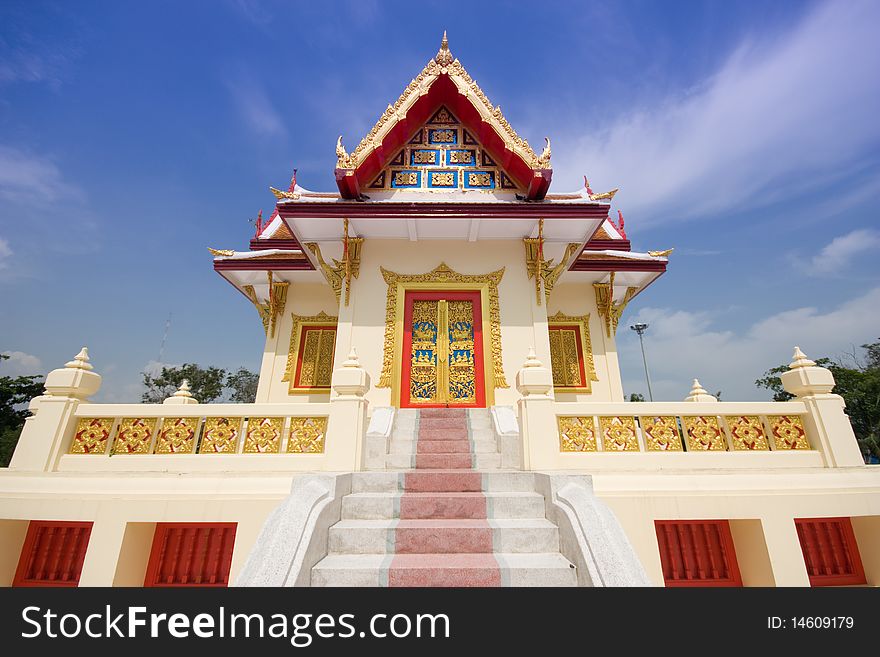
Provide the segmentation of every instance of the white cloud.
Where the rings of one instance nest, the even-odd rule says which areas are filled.
[[[65,180],[60,170],[51,157],[43,155],[37,155],[13,148],[0,145],[0,198],[18,203],[51,202],[65,198],[82,198],[83,194],[81,190]]]
[[[227,86],[236,107],[250,129],[258,135],[266,137],[278,137],[287,135],[287,131],[282,118],[273,105],[268,95],[264,89],[253,77],[245,75],[238,75],[234,79],[227,81]]]
[[[12,250],[9,245],[8,241],[6,239],[0,238],[0,271],[8,267],[8,263],[7,261],[12,255]]]
[[[789,361],[794,346],[798,345],[812,358],[826,356],[836,359],[862,344],[880,338],[880,286],[825,313],[811,307],[783,311],[755,322],[743,333],[716,328],[721,317],[708,313],[693,313],[665,308],[644,308],[622,325],[618,335],[620,346],[619,350],[626,392],[647,392],[637,337],[623,328],[636,321],[648,323],[649,328],[645,335],[645,344],[655,400],[682,400],[688,392],[693,378],[699,378],[704,387],[712,393],[721,389],[725,401],[768,399],[770,395],[753,384],[767,369]]]
[[[2,353],[10,358],[0,360],[0,375],[9,376],[19,376],[38,375],[43,373],[42,363],[38,357],[24,352],[16,351],[10,351]]]
[[[639,211],[647,221],[717,212],[745,205],[752,207],[827,186],[830,197],[834,179],[827,172],[843,172],[880,141],[880,86],[877,82],[876,64],[880,59],[880,39],[876,39],[876,26],[880,21],[880,3],[863,0],[820,5],[793,29],[762,44],[748,39],[731,55],[717,73],[688,92],[657,100],[646,99],[605,127],[572,125],[575,135],[554,141],[557,186],[581,187],[583,173],[590,173],[592,187],[598,191],[618,186],[623,190],[619,197],[631,212]]]
[[[880,231],[869,229],[859,229],[835,238],[810,260],[810,272],[820,274],[825,274],[837,272],[844,268],[852,258],[864,252],[876,250],[880,245]]]

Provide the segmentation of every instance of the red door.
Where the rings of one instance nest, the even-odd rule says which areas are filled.
[[[401,407],[485,407],[485,384],[483,354],[481,296],[479,291],[408,291],[405,296],[404,330],[402,350],[402,367],[400,401]]]

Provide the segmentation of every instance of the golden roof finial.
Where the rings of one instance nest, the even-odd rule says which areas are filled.
[[[537,166],[541,168],[550,168],[551,148],[550,141],[549,137],[545,137],[545,146],[541,154],[537,159]]]
[[[447,66],[452,63],[454,59],[448,47],[448,40],[446,31],[444,30],[440,48],[435,58],[435,61],[442,66]]]
[[[342,143],[342,138],[341,134],[338,138],[336,146],[336,154],[338,159],[337,164],[337,168],[342,169],[348,169],[353,168],[351,156],[346,151]]]

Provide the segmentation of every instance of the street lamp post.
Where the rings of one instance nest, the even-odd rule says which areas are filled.
[[[649,373],[647,363],[643,339],[643,335],[649,325],[645,323],[637,323],[629,327],[638,334],[640,342],[646,378],[650,401],[653,401],[653,398]]]

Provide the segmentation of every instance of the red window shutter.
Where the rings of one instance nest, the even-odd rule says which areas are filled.
[[[30,521],[12,586],[27,587],[51,586],[64,587],[74,587],[78,585],[93,522]]]
[[[666,586],[742,586],[742,583],[728,520],[666,521],[656,520],[655,525],[664,579]]]
[[[237,523],[157,523],[144,585],[150,587],[226,587],[228,583]]]
[[[866,584],[866,579],[850,519],[846,517],[830,518],[795,519],[795,524],[811,586],[834,586]]]

